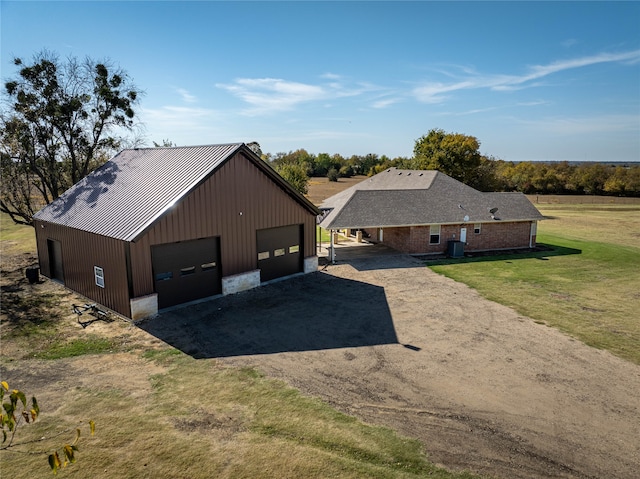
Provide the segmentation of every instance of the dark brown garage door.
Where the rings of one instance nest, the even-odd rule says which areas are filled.
[[[219,237],[152,246],[152,258],[155,286],[155,290],[158,295],[158,307],[163,308],[214,295],[221,293],[221,276],[219,260]]]
[[[267,229],[257,231],[258,263],[262,282],[281,277],[297,273],[302,271],[302,225],[290,225],[290,226]]]

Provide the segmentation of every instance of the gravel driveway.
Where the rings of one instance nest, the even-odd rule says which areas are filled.
[[[500,305],[481,298],[474,290],[432,272],[410,256],[397,255],[365,256],[325,268],[316,273],[266,285],[258,289],[169,312],[139,325],[146,331],[197,358],[218,358],[233,366],[252,366],[367,422],[388,426],[422,441],[431,460],[452,469],[465,469],[504,478],[572,477],[579,478],[637,478],[640,467],[640,367],[590,347]]]

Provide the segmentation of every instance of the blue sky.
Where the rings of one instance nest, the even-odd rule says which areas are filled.
[[[507,160],[640,161],[640,2],[294,2],[50,1],[1,1],[1,79],[15,77],[12,56],[29,59],[44,47],[64,56],[108,58],[119,64],[145,93],[139,109],[148,145],[167,138],[180,146],[258,140],[264,152],[274,153],[304,148],[312,153],[411,156],[415,141],[434,127],[478,137],[483,154]]]

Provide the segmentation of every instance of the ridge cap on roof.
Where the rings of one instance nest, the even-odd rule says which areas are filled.
[[[212,147],[235,146],[241,146],[246,144],[242,142],[228,142],[226,143],[204,144],[199,145],[169,146],[146,146],[125,148],[120,151],[129,151],[152,150],[165,150],[188,149],[201,148]]]

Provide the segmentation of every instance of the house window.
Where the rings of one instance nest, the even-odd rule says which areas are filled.
[[[481,224],[474,224],[474,233],[476,234],[480,234],[481,232]]]
[[[155,278],[156,281],[164,281],[171,280],[173,277],[173,272],[170,271],[166,272],[156,273]]]
[[[201,264],[201,271],[206,272],[206,271],[210,271],[216,268],[217,265],[215,261],[213,262],[212,262]]]
[[[104,278],[104,273],[103,268],[96,266],[94,266],[94,268],[95,284],[100,287],[103,288],[105,287]]]
[[[435,245],[440,244],[440,225],[431,225],[430,228],[430,239],[429,244]]]
[[[190,275],[195,274],[195,266],[191,266],[191,267],[182,268],[180,271],[180,276],[186,276]]]

